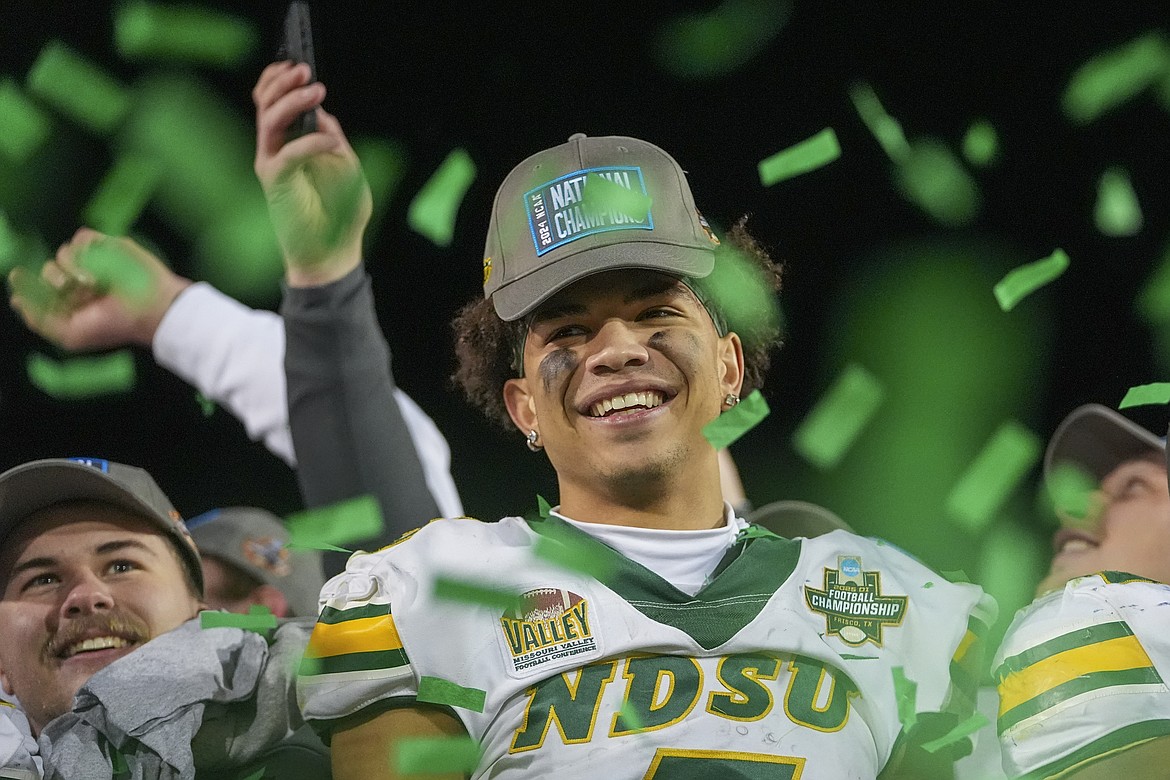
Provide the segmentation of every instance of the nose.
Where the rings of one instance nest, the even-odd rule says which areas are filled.
[[[594,349],[586,359],[585,364],[588,371],[595,373],[618,371],[628,366],[644,365],[649,359],[649,352],[639,335],[625,320],[612,319],[605,322],[591,339]]]
[[[61,606],[61,617],[78,618],[96,613],[110,610],[114,604],[113,597],[106,583],[92,572],[83,572],[72,584],[65,596]]]

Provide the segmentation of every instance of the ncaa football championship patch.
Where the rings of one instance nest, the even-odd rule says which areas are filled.
[[[880,584],[880,572],[863,570],[860,556],[839,556],[837,569],[823,568],[823,589],[804,586],[806,604],[810,610],[826,617],[826,635],[839,637],[846,644],[856,647],[868,641],[879,647],[883,645],[883,627],[898,627],[904,619],[908,597],[882,594]]]
[[[525,193],[524,203],[536,255],[540,256],[560,246],[592,234],[621,229],[653,230],[654,225],[651,205],[640,166],[609,166],[579,170],[538,186]]]
[[[567,658],[598,654],[599,644],[592,624],[591,605],[589,600],[573,592],[561,588],[543,587],[529,590],[521,594],[519,608],[507,611],[500,617],[503,651],[506,665],[514,676],[521,677],[531,676],[547,665]]]

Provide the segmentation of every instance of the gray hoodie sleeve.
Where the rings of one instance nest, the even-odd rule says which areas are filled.
[[[377,497],[385,523],[381,535],[346,545],[350,549],[376,550],[440,514],[400,409],[393,399],[394,386],[389,348],[378,324],[369,277],[360,267],[336,282],[312,288],[285,288],[281,308],[286,330],[285,372],[287,378],[289,417],[303,499],[308,507],[320,507],[367,494]],[[346,555],[327,551],[324,564],[327,577],[343,571]]]

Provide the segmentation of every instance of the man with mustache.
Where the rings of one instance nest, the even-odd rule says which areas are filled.
[[[1170,769],[1170,625],[1170,511],[1165,442],[1110,408],[1094,404],[1078,407],[1061,423],[1050,441],[1044,463],[1045,476],[1063,526],[1054,536],[1054,557],[1032,603],[1016,614],[992,666],[1000,699],[998,725],[1004,768],[1010,777],[1047,778],[1165,778]]]
[[[23,464],[0,474],[0,680],[6,695],[18,699],[35,742],[12,746],[13,718],[0,732],[0,759],[14,771],[34,772],[35,757],[44,761],[45,777],[80,778],[107,776],[125,766],[133,777],[234,776],[239,770],[281,760],[280,747],[290,745],[307,777],[328,777],[325,749],[292,735],[302,724],[290,705],[292,667],[304,646],[310,621],[284,623],[276,630],[271,645],[259,634],[235,628],[203,628],[196,618],[203,606],[203,576],[199,555],[177,512],[149,474],[142,469],[99,459],[46,459]]]

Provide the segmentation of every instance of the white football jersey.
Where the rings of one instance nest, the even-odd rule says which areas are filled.
[[[994,615],[994,602],[975,585],[950,583],[895,547],[839,530],[813,539],[788,540],[749,525],[704,587],[692,597],[555,516],[539,520],[437,520],[380,552],[357,555],[323,590],[325,605],[309,645],[297,692],[306,718],[327,733],[331,722],[359,711],[414,704],[434,677],[472,696],[446,702],[484,752],[474,777],[638,778],[755,777],[839,780],[875,778],[889,760],[903,731],[898,701],[916,684],[915,707],[921,722],[938,712],[965,718],[971,711],[982,637]],[[511,607],[445,597],[449,581],[514,596]],[[601,580],[551,563],[541,550],[549,545],[607,569]],[[895,686],[895,667],[909,685]]]
[[[1170,733],[1170,694],[1164,681],[1170,677],[1170,586],[1125,574],[1104,572],[1071,580],[1064,588],[1037,599],[1016,614],[993,664],[1000,699],[998,726],[1005,769],[1010,777],[1050,778],[1104,755]]]

